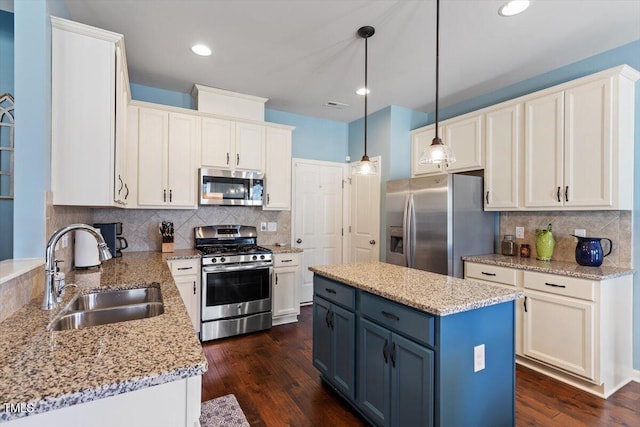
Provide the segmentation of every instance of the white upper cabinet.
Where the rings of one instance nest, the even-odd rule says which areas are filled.
[[[629,210],[633,208],[633,153],[635,81],[640,77],[640,73],[625,65],[547,90],[525,102],[525,194],[524,207],[528,209],[605,210]]]
[[[531,208],[538,207],[550,208],[562,206],[563,194],[563,147],[564,109],[562,93],[553,93],[530,100],[525,103],[525,207]]]
[[[202,116],[201,163],[203,167],[209,167],[232,170],[264,171],[265,129],[263,125]]]
[[[286,128],[267,127],[266,132],[266,153],[265,184],[265,196],[263,210],[291,210],[291,167],[292,149],[291,145],[292,129]]]
[[[57,205],[118,206],[124,203],[125,179],[121,166],[123,161],[126,106],[128,98],[128,79],[124,60],[122,35],[51,16],[52,28],[51,42],[52,46],[52,111],[51,182],[53,194],[53,203]]]
[[[431,164],[421,165],[418,160],[424,149],[430,145],[434,137],[434,124],[414,130],[411,134],[412,142],[412,176],[450,172],[468,171],[482,169],[484,152],[482,127],[484,118],[483,114],[472,113],[445,121],[440,123],[439,134],[444,143],[451,147],[457,160],[450,164]]]
[[[508,210],[517,209],[520,204],[520,182],[521,172],[520,161],[522,121],[522,103],[497,108],[486,112],[485,150],[486,156],[485,174],[484,181],[485,192],[484,196],[485,210]]]
[[[139,109],[138,124],[138,174],[137,203],[139,207],[172,208],[197,208],[196,189],[197,180],[196,145],[200,137],[199,128],[199,117],[191,115],[150,108],[141,108]]]
[[[450,146],[457,160],[445,167],[448,172],[454,172],[476,170],[483,168],[483,126],[484,114],[475,114],[466,115],[453,119],[448,120],[443,123],[444,127],[444,142]]]

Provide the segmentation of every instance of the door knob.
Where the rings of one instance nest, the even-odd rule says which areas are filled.
[[[298,238],[296,241],[296,243],[300,244],[301,242],[302,244],[302,239]]]
[[[375,245],[376,241],[372,239],[373,240],[371,240],[368,242],[372,245]]]

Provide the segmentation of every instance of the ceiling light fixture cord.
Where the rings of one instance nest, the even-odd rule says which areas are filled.
[[[436,0],[436,73],[435,108],[435,138],[439,140],[438,122],[439,112],[438,114],[439,94],[439,8],[440,0]]]
[[[365,88],[364,103],[364,158],[368,159],[367,152],[367,122],[368,100],[368,94],[369,90],[368,85],[368,35],[365,38],[365,63],[364,84]]]

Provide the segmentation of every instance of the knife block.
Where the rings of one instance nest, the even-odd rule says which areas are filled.
[[[174,252],[174,243],[172,242],[168,243],[162,243],[161,253],[170,253]]]

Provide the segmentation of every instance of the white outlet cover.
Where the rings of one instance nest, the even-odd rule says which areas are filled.
[[[481,370],[485,369],[485,346],[486,345],[483,344],[476,346],[474,348],[474,372],[477,372]]]
[[[574,229],[574,235],[584,237],[586,237],[586,229]]]
[[[524,227],[516,227],[515,230],[516,238],[520,239],[524,239]]]
[[[277,231],[277,223],[275,222],[269,222],[267,227],[268,231],[273,232]]]

